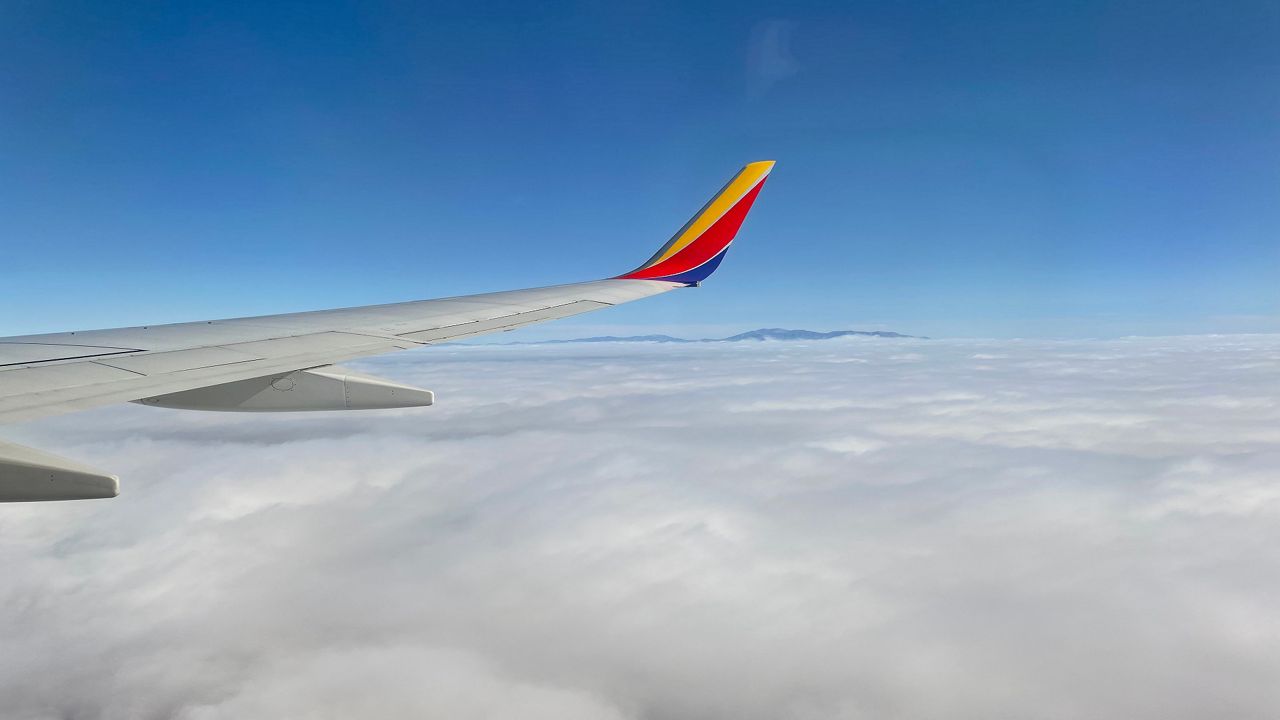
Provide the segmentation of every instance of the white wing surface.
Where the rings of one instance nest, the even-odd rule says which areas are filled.
[[[578,284],[377,306],[202,322],[0,338],[0,422],[11,422],[327,365],[362,357],[501,331],[608,307],[683,287],[670,282],[611,279]]]

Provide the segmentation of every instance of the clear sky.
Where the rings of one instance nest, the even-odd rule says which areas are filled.
[[[765,158],[779,163],[723,266],[705,287],[560,324],[556,335],[599,329],[696,332],[778,325],[819,329],[878,328],[939,336],[1097,336],[1280,330],[1280,6],[1273,2],[986,2],[482,3],[7,3],[0,4],[0,334],[187,320],[413,299],[590,279],[627,270],[646,258],[744,162]]]

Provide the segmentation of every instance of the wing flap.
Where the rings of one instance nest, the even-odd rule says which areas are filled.
[[[610,304],[587,300],[581,300],[531,311],[453,325],[421,331],[400,334],[399,336],[421,342],[436,342],[473,336],[486,333],[579,314],[607,307]]]
[[[271,360],[337,352],[359,352],[363,354],[372,354],[410,347],[412,345],[383,337],[350,332],[324,332],[226,345],[226,349],[267,360]]]
[[[73,388],[136,379],[139,374],[89,361],[76,361],[59,365],[14,368],[0,371],[0,404],[6,396],[39,394],[47,391]]]
[[[0,342],[0,367],[47,363],[62,360],[86,359],[100,357],[105,357],[138,352],[138,349],[101,347],[68,344],[24,343]]]
[[[100,358],[95,360],[96,364],[128,371],[140,375],[160,375],[194,369],[239,363],[261,359],[261,357],[252,354],[231,349],[216,347],[205,347],[196,349],[138,354],[129,357],[111,358]]]

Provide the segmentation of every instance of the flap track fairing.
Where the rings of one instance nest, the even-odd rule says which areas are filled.
[[[318,368],[227,383],[146,398],[134,401],[144,405],[179,409],[242,412],[333,411],[401,408],[431,406],[435,395],[430,391],[359,373],[334,365]]]

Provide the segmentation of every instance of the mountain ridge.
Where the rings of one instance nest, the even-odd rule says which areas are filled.
[[[656,334],[629,336],[599,336],[569,339],[537,341],[525,341],[500,343],[506,345],[525,345],[620,342],[631,343],[647,342],[660,343],[706,343],[717,342],[825,340],[843,337],[871,337],[891,339],[929,339],[925,337],[908,335],[889,331],[840,330],[825,332],[800,329],[770,328],[761,328],[721,338],[708,338],[690,339],[661,334]]]

